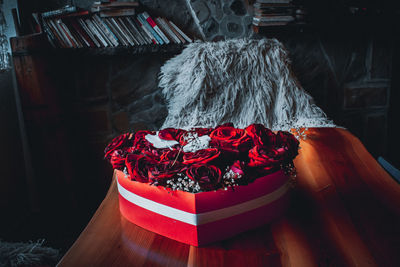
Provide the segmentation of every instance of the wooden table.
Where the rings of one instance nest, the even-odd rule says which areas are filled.
[[[227,240],[204,247],[198,248],[172,240],[143,229],[127,221],[119,214],[118,195],[114,179],[104,200],[87,226],[77,240],[61,260],[58,266],[248,266],[400,266],[400,186],[380,166],[367,151],[358,139],[344,129],[328,128],[314,128],[307,131],[307,139],[301,141],[301,148],[295,162],[298,173],[297,186],[294,192],[291,207],[286,216],[270,224]]]

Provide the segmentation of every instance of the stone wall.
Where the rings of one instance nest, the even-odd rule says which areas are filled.
[[[200,0],[187,0],[187,6],[191,11],[195,21],[204,40],[216,41],[217,40],[223,40],[227,38],[238,38],[249,37],[252,33],[251,25],[252,23],[252,16],[247,1],[239,0],[214,0],[210,1]]]

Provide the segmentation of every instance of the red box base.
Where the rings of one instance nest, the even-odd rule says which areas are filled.
[[[122,171],[117,171],[117,178],[119,194],[119,202],[121,214],[129,221],[148,230],[181,242],[196,246],[204,245],[230,237],[247,230],[252,229],[267,223],[283,214],[289,203],[290,179],[281,171],[256,179],[253,183],[248,185],[208,192],[194,193],[179,191],[172,191],[160,186],[156,186],[129,180]]]

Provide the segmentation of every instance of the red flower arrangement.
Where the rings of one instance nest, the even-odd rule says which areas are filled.
[[[253,124],[244,129],[238,129],[229,123],[213,128],[195,128],[188,130],[168,128],[158,131],[139,131],[135,133],[127,133],[114,138],[105,149],[105,157],[115,169],[122,170],[133,180],[185,191],[194,193],[232,186],[247,184],[256,178],[275,172],[281,169],[289,170],[293,168],[293,160],[298,153],[299,142],[291,133],[279,131],[275,133],[260,124]]]

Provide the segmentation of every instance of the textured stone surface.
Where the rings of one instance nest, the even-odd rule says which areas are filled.
[[[242,36],[244,31],[242,23],[241,18],[235,15],[228,15],[223,18],[220,23],[220,30],[226,37],[233,38],[240,36]]]
[[[211,19],[207,21],[202,25],[205,36],[208,36],[213,37],[219,33],[219,25],[217,21],[213,18],[211,18]]]
[[[286,41],[285,45],[290,54],[290,57],[292,61],[292,69],[305,90],[313,96],[316,103],[324,109],[329,115],[334,111],[336,104],[330,106],[330,102],[337,97],[330,94],[335,91],[332,87],[336,86],[335,75],[330,67],[327,63],[324,52],[321,48],[321,44],[319,39],[312,36],[294,36],[293,38]]]
[[[242,16],[248,13],[245,6],[242,0],[235,0],[231,3],[230,8],[234,13],[235,15]]]
[[[147,125],[146,129],[155,130],[160,128],[167,114],[167,110],[165,105],[159,92],[155,91],[153,94],[144,96],[143,98],[139,98],[128,106],[129,118],[129,123],[132,125],[137,125],[138,123]]]
[[[204,1],[197,1],[192,4],[192,7],[195,11],[197,17],[200,23],[203,23],[210,18],[210,14],[211,15],[209,7],[206,5]]]
[[[110,93],[112,97],[112,106],[113,112],[117,112],[122,109],[126,108],[127,114],[127,120],[130,126],[139,123],[146,123],[148,129],[155,129],[159,128],[166,116],[166,108],[162,98],[161,93],[158,87],[158,74],[161,66],[169,56],[158,54],[152,54],[150,55],[143,55],[126,59],[121,59],[121,66],[118,62],[113,62],[112,72],[110,82]]]
[[[196,1],[188,1],[188,3],[192,8],[197,19],[206,40],[219,40],[223,38],[240,38],[249,36],[253,33],[250,26],[252,18],[247,9],[244,0],[218,0],[208,1],[198,0]]]

